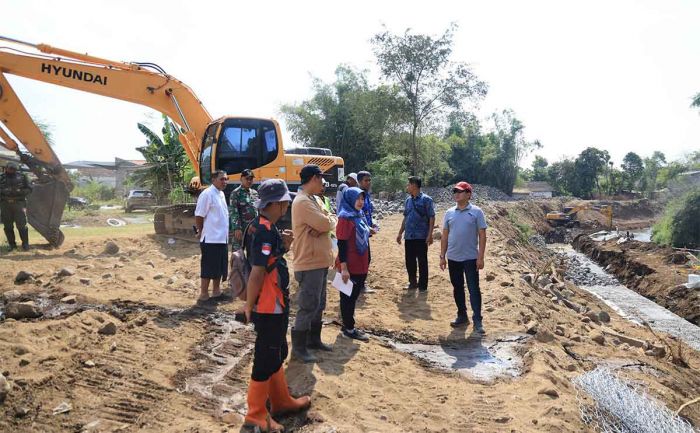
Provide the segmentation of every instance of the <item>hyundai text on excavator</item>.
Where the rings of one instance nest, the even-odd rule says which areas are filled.
[[[179,139],[198,176],[189,183],[190,190],[198,191],[209,183],[213,170],[222,169],[230,175],[226,195],[240,180],[240,173],[244,168],[252,169],[257,180],[279,178],[285,180],[294,191],[300,182],[299,171],[306,163],[314,163],[320,166],[329,185],[329,194],[344,178],[344,164],[342,158],[328,155],[285,154],[279,124],[273,119],[225,116],[214,120],[191,89],[153,63],[119,62],[57,48],[44,44],[34,44],[0,36],[0,41],[11,43],[11,47],[0,47],[0,145],[17,153],[20,159],[37,177],[33,191],[29,198],[27,211],[30,224],[53,246],[60,246],[65,238],[59,227],[65,205],[73,186],[64,168],[56,155],[10,85],[5,75],[10,74],[147,106],[168,116],[179,128]],[[159,234],[189,234],[194,221],[194,204],[164,206],[157,210],[154,219],[155,232]],[[21,51],[13,46],[29,47],[37,52]],[[20,142],[26,152],[20,149]]]

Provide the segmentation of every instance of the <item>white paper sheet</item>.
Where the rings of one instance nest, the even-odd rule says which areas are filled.
[[[332,286],[339,290],[342,293],[348,295],[346,296],[351,296],[352,293],[353,283],[351,279],[348,279],[348,283],[344,283],[342,279],[342,273],[337,271],[335,277],[332,282]]]

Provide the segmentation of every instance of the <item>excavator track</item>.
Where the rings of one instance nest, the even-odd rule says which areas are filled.
[[[192,228],[195,224],[195,218],[194,214],[196,203],[187,203],[160,207],[155,210],[154,217],[154,229],[156,234],[167,235],[185,235],[190,236],[194,233]]]

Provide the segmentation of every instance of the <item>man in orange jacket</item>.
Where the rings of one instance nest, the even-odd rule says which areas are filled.
[[[304,410],[310,406],[310,396],[294,398],[290,395],[283,367],[283,363],[288,354],[286,335],[289,318],[289,272],[284,255],[289,249],[294,236],[287,230],[280,234],[275,224],[287,211],[291,198],[285,183],[279,179],[271,179],[263,182],[258,189],[259,198],[256,203],[260,215],[254,219],[244,237],[247,259],[252,267],[247,284],[247,298],[244,311],[247,320],[254,322],[257,335],[255,345],[252,374],[247,396],[248,410],[244,423],[249,426],[257,426],[262,432],[277,432],[283,430],[283,426],[273,420],[271,416]],[[272,415],[268,412],[266,404],[269,397]]]

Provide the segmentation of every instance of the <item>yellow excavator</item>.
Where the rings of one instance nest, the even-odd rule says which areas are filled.
[[[563,208],[562,212],[548,212],[546,215],[546,220],[552,227],[563,226],[571,228],[580,226],[580,222],[578,219],[578,212],[585,210],[595,210],[606,216],[607,224],[609,230],[612,230],[613,210],[611,205],[604,205],[596,206],[588,204],[583,204]]]
[[[214,120],[191,89],[153,63],[119,62],[57,48],[44,44],[35,44],[0,36],[0,41],[11,44],[0,48],[0,145],[16,153],[37,177],[27,208],[29,223],[53,246],[60,246],[65,238],[59,227],[63,211],[73,186],[62,164],[4,75],[10,74],[147,106],[167,115],[179,128],[179,139],[198,176],[189,183],[190,191],[199,191],[208,183],[214,170],[223,168],[229,175],[227,194],[240,180],[240,172],[245,169],[253,169],[257,181],[273,178],[285,179],[293,192],[300,183],[299,171],[307,162],[321,166],[330,193],[344,178],[344,164],[342,158],[322,153],[317,155],[285,153],[279,123],[273,119],[225,116]],[[159,207],[154,217],[155,232],[161,234],[188,234],[194,222],[194,204]],[[29,47],[32,51],[21,50],[16,47]],[[20,143],[26,151],[20,149]]]

